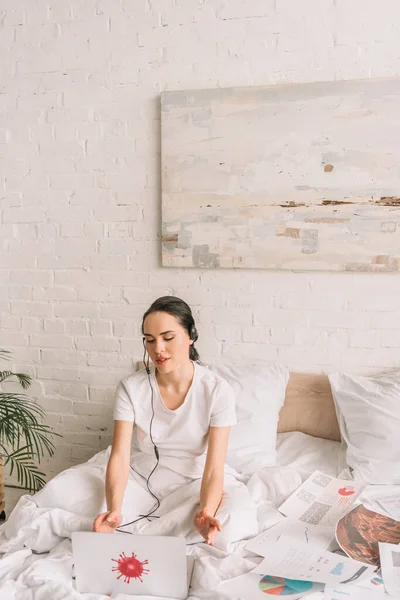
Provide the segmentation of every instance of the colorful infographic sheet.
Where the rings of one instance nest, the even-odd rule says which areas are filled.
[[[281,536],[271,553],[252,571],[261,574],[272,573],[276,576],[333,585],[344,584],[370,578],[375,571],[375,567],[348,558],[336,553],[324,551],[317,548],[294,542],[290,536]]]
[[[318,525],[326,527],[334,527],[339,519],[346,514],[352,505],[361,493],[364,487],[363,485],[355,482],[331,477],[318,471],[316,471],[279,507],[279,511],[287,517],[291,517],[312,525]]]

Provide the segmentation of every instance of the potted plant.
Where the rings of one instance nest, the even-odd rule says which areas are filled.
[[[49,426],[44,423],[45,412],[42,407],[30,399],[23,393],[4,390],[3,383],[10,380],[16,380],[25,391],[32,383],[32,378],[25,374],[5,370],[0,372],[0,519],[5,517],[4,510],[4,469],[8,468],[11,476],[16,471],[17,480],[21,487],[29,492],[36,492],[45,485],[45,475],[37,466],[44,455],[52,456],[54,452],[54,445],[51,438],[57,434]],[[10,354],[7,350],[0,349],[0,359],[8,359]]]

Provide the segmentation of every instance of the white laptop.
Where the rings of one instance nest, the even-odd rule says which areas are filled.
[[[186,543],[184,537],[134,535],[118,533],[73,532],[72,537],[72,545],[77,591],[81,593],[94,593],[108,595],[118,594],[155,596],[182,599],[187,599],[194,561],[192,557],[186,555]]]

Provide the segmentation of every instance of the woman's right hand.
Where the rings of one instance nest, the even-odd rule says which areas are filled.
[[[93,524],[93,531],[101,533],[111,533],[115,532],[116,528],[120,526],[122,521],[122,514],[114,510],[102,513],[98,515]]]

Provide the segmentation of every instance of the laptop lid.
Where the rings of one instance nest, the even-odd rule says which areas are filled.
[[[186,543],[184,537],[133,535],[114,533],[75,532],[71,535],[77,591],[82,593],[146,595],[187,599],[190,580],[187,569],[193,569],[193,561],[187,562],[186,551]]]

